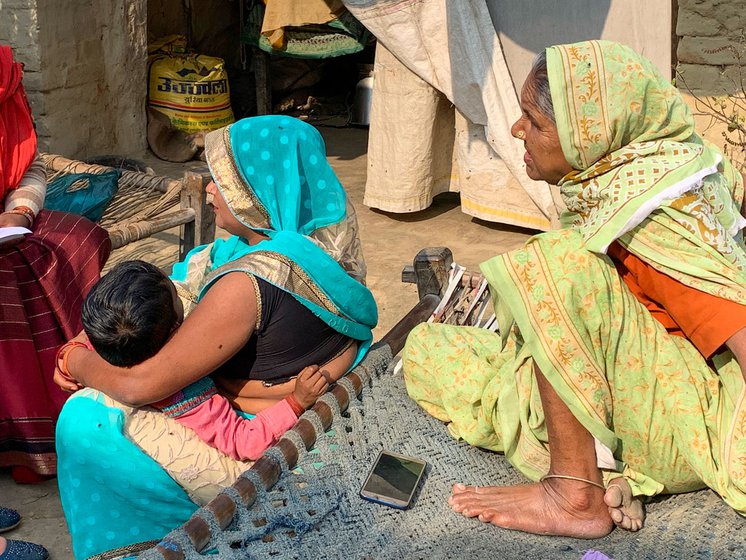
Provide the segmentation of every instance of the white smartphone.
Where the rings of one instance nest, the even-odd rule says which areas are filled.
[[[379,455],[360,492],[361,498],[399,509],[406,509],[411,505],[412,499],[425,470],[427,463],[423,460],[382,450]]]

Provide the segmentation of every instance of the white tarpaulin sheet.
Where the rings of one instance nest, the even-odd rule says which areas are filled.
[[[483,219],[544,230],[556,225],[558,211],[549,186],[529,179],[524,170],[522,143],[510,137],[510,126],[520,115],[519,103],[494,26],[484,0],[345,0],[345,5],[395,58],[385,52],[377,54],[369,146],[369,163],[366,204],[391,211],[413,211],[427,207],[434,194],[447,190],[461,191],[463,211]]]

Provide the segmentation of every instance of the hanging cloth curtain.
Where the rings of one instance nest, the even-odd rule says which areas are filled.
[[[399,176],[386,167],[407,170],[417,180],[431,173],[434,192],[426,185],[410,184],[412,191],[423,190],[418,196],[428,205],[433,195],[442,190],[461,190],[464,211],[487,220],[546,230],[558,225],[557,203],[547,184],[529,179],[524,170],[522,143],[510,136],[510,126],[520,115],[520,106],[497,34],[484,1],[343,0],[346,6],[392,55],[377,54],[369,146],[370,158],[366,203],[390,196],[397,188],[387,176],[399,182]],[[445,176],[441,167],[432,172],[428,169],[412,170],[413,166],[440,165],[436,160],[452,158],[455,164]],[[488,196],[482,187],[490,187],[496,177],[500,188]],[[450,127],[453,140],[443,139],[444,129]],[[422,140],[424,134],[433,134],[431,143]],[[449,102],[455,106],[455,111],[445,108]],[[394,211],[414,211],[422,208],[413,208]],[[407,78],[406,69],[413,75]]]

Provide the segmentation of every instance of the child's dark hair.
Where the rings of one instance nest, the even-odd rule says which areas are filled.
[[[123,367],[131,367],[155,355],[165,343],[178,321],[170,279],[155,266],[143,261],[135,260],[121,263],[113,267],[91,290],[83,303],[82,320],[85,331],[93,347],[99,355],[112,365]]]

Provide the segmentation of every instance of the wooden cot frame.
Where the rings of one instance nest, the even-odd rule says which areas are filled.
[[[112,249],[116,249],[174,227],[181,226],[179,238],[179,259],[184,258],[189,251],[196,246],[213,241],[215,234],[214,213],[206,200],[205,186],[209,181],[209,174],[192,171],[186,171],[180,180],[128,170],[120,170],[122,175],[118,182],[130,184],[138,195],[161,193],[157,201],[165,206],[161,212],[143,212],[142,219],[126,220],[105,226],[112,242]],[[114,168],[101,165],[90,164],[53,154],[40,154],[46,166],[48,177],[77,173],[86,173],[99,174],[114,170]],[[127,193],[117,193],[112,202],[118,200],[122,203],[126,203]],[[104,221],[108,217],[105,212]]]

